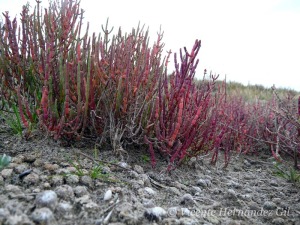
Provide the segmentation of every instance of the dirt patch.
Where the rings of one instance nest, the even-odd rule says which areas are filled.
[[[0,134],[0,154],[5,153],[13,157],[12,163],[6,168],[0,172],[0,224],[149,224],[300,224],[300,203],[299,186],[273,175],[274,166],[272,164],[273,159],[268,155],[255,156],[233,155],[229,166],[223,169],[222,154],[218,163],[214,166],[210,165],[210,156],[203,156],[182,166],[171,173],[166,173],[167,163],[161,159],[157,159],[158,165],[153,169],[149,161],[147,150],[137,146],[126,149],[128,153],[119,158],[108,148],[99,148],[96,152],[92,142],[84,142],[63,148],[64,143],[54,141],[39,132],[27,141],[16,136],[9,134],[9,129],[1,123]],[[292,162],[286,161],[288,167]]]

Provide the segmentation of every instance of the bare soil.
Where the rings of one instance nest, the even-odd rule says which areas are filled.
[[[274,175],[273,157],[262,151],[259,156],[251,155],[240,155],[232,154],[229,166],[225,169],[221,152],[217,165],[210,165],[210,155],[198,157],[195,161],[190,161],[170,173],[166,172],[167,162],[158,156],[156,168],[152,168],[149,161],[147,149],[143,147],[135,146],[126,148],[127,154],[118,157],[109,147],[98,147],[96,152],[94,140],[85,140],[79,143],[67,143],[63,141],[55,141],[40,131],[36,131],[29,140],[10,134],[10,129],[5,124],[0,122],[0,156],[4,153],[12,157],[12,163],[0,172],[0,224],[147,224],[291,224],[300,225],[300,192],[299,184],[295,184]],[[288,168],[294,164],[288,157],[283,164]],[[100,168],[97,173],[95,166]]]

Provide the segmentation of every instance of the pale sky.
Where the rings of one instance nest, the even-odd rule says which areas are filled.
[[[223,79],[226,74],[227,80],[240,82],[244,84],[261,84],[267,87],[273,86],[291,88],[300,91],[300,0],[180,0],[153,0],[149,1],[141,0],[81,0],[81,6],[85,11],[85,21],[90,21],[91,31],[101,31],[101,24],[105,24],[108,17],[110,25],[115,27],[115,33],[121,25],[123,32],[130,32],[132,27],[136,27],[139,21],[150,29],[151,44],[157,38],[156,34],[161,26],[164,32],[165,52],[170,49],[174,52],[179,52],[179,48],[186,46],[190,51],[196,38],[203,42],[198,57],[200,61],[197,71],[197,77],[202,78],[204,68],[217,74]],[[21,6],[28,0],[0,0],[0,11],[10,11],[13,17],[21,11]],[[35,0],[30,0],[30,5],[34,5]],[[174,70],[172,65],[169,71]],[[42,0],[44,4],[49,1]]]

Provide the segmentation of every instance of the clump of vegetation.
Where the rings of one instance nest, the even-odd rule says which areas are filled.
[[[288,170],[284,169],[280,163],[276,162],[277,163],[274,163],[275,170],[274,173],[276,176],[283,178],[293,183],[295,183],[300,182],[300,173],[294,168],[289,168]]]
[[[145,163],[149,163],[150,161],[150,159],[148,155],[143,154],[141,157],[141,161]]]
[[[104,165],[106,164],[99,162],[95,162],[94,160],[92,168],[88,169],[85,169],[85,166],[78,160],[72,160],[68,157],[67,157],[68,162],[75,168],[75,172],[71,174],[73,174],[74,174],[80,177],[84,176],[88,176],[92,178],[94,180],[98,179],[103,181],[110,182],[119,182],[121,181],[117,180],[111,176],[111,174],[106,171],[105,172]],[[70,174],[66,174],[66,176],[69,176]]]
[[[0,171],[4,168],[8,166],[9,165],[11,161],[11,157],[5,154],[1,155],[3,156],[0,156]]]
[[[231,81],[227,83],[227,94],[230,95],[236,95],[241,96],[248,102],[252,102],[257,100],[262,101],[270,101],[273,97],[273,92],[272,87],[266,87],[262,85],[252,84],[244,85],[240,83]],[[300,94],[296,91],[290,89],[282,88],[277,88],[277,92],[279,96],[283,98],[288,94],[293,95],[295,96]]]
[[[224,152],[226,166],[229,162],[232,153],[258,153],[262,146],[273,154],[274,158],[281,161],[281,154],[290,155],[295,161],[295,169],[298,165],[297,160],[300,156],[300,128],[299,117],[300,113],[296,93],[280,94],[274,90],[267,90],[260,86],[242,88],[238,90],[237,84],[218,80],[218,76],[205,73],[201,82],[194,80],[198,62],[197,57],[201,47],[201,40],[196,40],[190,51],[185,47],[174,55],[175,72],[169,73],[167,69],[172,56],[170,51],[164,56],[163,32],[159,32],[153,45],[149,44],[148,31],[140,26],[125,35],[120,28],[115,35],[106,22],[101,33],[89,36],[88,27],[83,31],[83,11],[80,7],[79,1],[61,0],[60,4],[53,2],[42,12],[39,1],[31,14],[28,5],[23,6],[19,29],[17,18],[11,20],[8,12],[4,13],[4,25],[0,32],[0,81],[1,110],[10,110],[15,115],[14,120],[6,120],[13,130],[21,135],[23,129],[30,130],[34,126],[45,131],[56,139],[80,140],[84,137],[100,140],[101,144],[109,144],[117,155],[127,154],[126,147],[131,144],[148,145],[151,164],[155,167],[157,151],[169,161],[169,171],[192,157],[212,152],[211,163],[216,163],[220,151]],[[96,178],[100,171],[97,165],[91,175]],[[264,98],[252,98],[262,94]],[[82,169],[77,168],[80,175]]]
[[[8,112],[6,109],[6,112],[2,111],[0,111],[0,118],[2,118],[5,122],[11,129],[12,133],[15,134],[22,136],[23,128],[23,127],[19,113],[18,109],[17,109],[16,105],[12,105],[11,110],[12,108],[12,112]]]
[[[90,174],[89,174],[92,179],[98,179],[105,180],[109,180],[109,176],[110,176],[108,173],[103,170],[103,165],[97,164],[98,165],[94,165],[90,172]]]

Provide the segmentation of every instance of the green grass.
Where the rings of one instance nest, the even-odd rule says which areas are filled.
[[[275,172],[274,170],[274,175],[285,179],[289,181],[289,182],[296,183],[300,182],[300,174],[296,169],[292,168],[292,167],[287,170],[284,169],[280,163],[276,162],[275,164],[274,162]]]
[[[258,100],[265,101],[271,100],[273,96],[273,92],[272,87],[266,87],[262,85],[255,84],[251,84],[245,85],[241,83],[232,81],[227,81],[226,86],[226,91],[228,95],[233,96],[239,96],[249,102]],[[299,96],[300,94],[300,93],[294,90],[285,88],[277,88],[276,86],[276,92],[278,93],[279,97],[283,98],[287,95],[295,96]],[[216,85],[215,89],[217,90],[217,87],[221,85],[223,81],[219,80],[221,81],[216,81]],[[203,81],[195,79],[196,84],[199,84]]]
[[[150,157],[147,155],[143,154],[141,157],[141,160],[145,163],[149,163],[150,161]]]
[[[22,136],[23,128],[20,115],[18,110],[16,106],[17,105],[12,105],[12,112],[8,112],[0,111],[0,116],[11,129],[12,133],[15,134]]]

